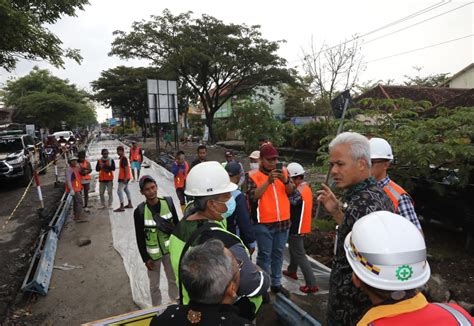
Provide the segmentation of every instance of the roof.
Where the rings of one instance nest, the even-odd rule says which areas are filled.
[[[451,81],[456,78],[463,74],[467,71],[474,67],[474,63],[472,63],[467,66],[452,76],[439,86],[441,87],[448,86]]]
[[[453,98],[467,93],[469,89],[448,88],[442,87],[431,87],[409,86],[401,86],[383,85],[379,84],[379,85],[354,98],[354,102],[367,98],[384,99],[395,99],[404,98],[416,101],[429,101],[434,106],[447,101]],[[469,104],[474,106],[474,103]]]

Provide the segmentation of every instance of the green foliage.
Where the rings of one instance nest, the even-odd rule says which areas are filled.
[[[291,78],[285,66],[286,61],[277,55],[280,42],[272,42],[263,38],[258,26],[227,24],[211,16],[204,14],[198,18],[193,18],[191,11],[174,16],[169,10],[164,10],[161,16],[151,16],[151,20],[134,22],[130,32],[118,31],[113,32],[116,37],[112,44],[111,55],[117,55],[122,58],[138,58],[150,60],[155,66],[162,67],[174,72],[194,93],[204,108],[211,141],[215,141],[213,126],[214,114],[225,102],[236,95],[247,94],[258,86],[274,86]]]
[[[77,49],[61,49],[62,42],[57,36],[49,31],[46,25],[53,24],[63,16],[75,16],[76,9],[83,10],[85,5],[88,4],[88,0],[69,0],[55,1],[33,0],[22,1],[18,0],[0,0],[0,67],[10,71],[14,69],[18,60],[22,58],[30,60],[36,60],[40,59],[49,61],[53,65],[57,67],[63,67],[64,62],[63,57],[71,58],[79,63],[82,59]]]
[[[445,82],[449,79],[449,73],[442,73],[423,76],[420,76],[420,73],[423,68],[421,67],[414,67],[412,68],[417,71],[417,75],[413,77],[406,75],[403,76],[408,80],[403,83],[407,86],[415,86],[430,87],[434,87],[439,86]]]
[[[96,123],[96,118],[95,109],[89,100],[88,95],[85,91],[77,89],[75,85],[71,84],[66,80],[63,80],[52,75],[46,70],[41,70],[36,67],[27,75],[18,79],[8,81],[4,91],[4,101],[6,106],[14,109],[12,118],[14,122],[25,123],[33,123],[42,127],[46,127],[55,129],[59,129],[61,125],[61,121],[65,121],[68,127],[87,126]]]
[[[349,120],[344,125],[344,130],[350,130],[374,137],[382,137],[390,143],[394,152],[395,161],[391,166],[390,174],[396,177],[397,182],[409,191],[414,188],[414,183],[417,178],[442,181],[435,175],[445,171],[455,171],[459,179],[459,186],[463,188],[468,182],[473,169],[474,155],[474,147],[472,143],[474,136],[474,108],[439,109],[435,112],[427,112],[428,102],[414,102],[403,99],[397,100],[387,100],[379,102],[368,98],[368,100],[376,104],[372,110],[350,110],[355,119]],[[321,151],[319,157],[321,161],[327,159],[327,149]],[[322,142],[327,143],[333,137],[329,137]],[[363,113],[363,116],[357,115]]]
[[[277,120],[274,117],[271,109],[266,102],[261,101],[255,102],[249,100],[245,100],[236,104],[229,119],[229,128],[236,130],[240,130],[241,135],[245,142],[246,152],[258,148],[258,139],[263,136],[267,136],[272,142],[274,146],[280,146],[284,140],[282,136],[282,124]]]
[[[128,134],[128,135],[132,134],[136,134],[137,130],[135,128],[131,128],[120,126],[116,126],[112,128],[112,133],[114,134],[121,135]]]
[[[228,125],[228,121],[223,119],[216,119],[213,121],[213,125],[216,139],[221,141],[223,140],[227,140],[227,131],[229,130]],[[203,134],[202,132],[201,135]]]
[[[337,229],[336,228],[337,223],[332,218],[326,219],[318,218],[320,219],[313,219],[312,224],[312,229],[317,228],[322,232],[333,232]]]

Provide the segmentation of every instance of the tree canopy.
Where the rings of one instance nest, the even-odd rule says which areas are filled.
[[[133,22],[131,32],[114,31],[116,38],[112,44],[111,55],[117,55],[122,58],[137,58],[148,59],[156,66],[171,70],[194,92],[205,112],[207,124],[209,128],[211,141],[215,141],[212,125],[215,112],[229,99],[236,95],[247,93],[254,90],[256,86],[274,86],[290,78],[288,71],[284,68],[286,61],[276,54],[281,41],[269,41],[263,38],[260,31],[260,26],[252,26],[232,24],[227,24],[211,16],[204,14],[199,18],[192,18],[192,12],[181,13],[175,16],[168,10],[164,10],[161,16],[152,16],[149,21]]]
[[[0,0],[0,67],[10,71],[14,69],[17,62],[20,59],[36,60],[41,59],[46,60],[56,67],[62,67],[64,63],[63,58],[65,57],[70,58],[79,63],[82,59],[77,49],[65,49],[61,48],[62,41],[44,25],[55,23],[63,15],[74,16],[77,9],[82,10],[88,2],[87,0],[67,0],[55,1],[33,0]]]
[[[7,81],[7,85],[4,89],[3,99],[6,106],[13,109],[13,114],[12,118],[14,122],[23,123],[33,123],[40,126],[55,129],[59,129],[61,125],[61,121],[65,121],[68,127],[85,126],[92,124],[97,123],[95,111],[93,104],[89,101],[89,96],[84,90],[78,90],[74,84],[71,84],[67,81],[54,76],[47,70],[42,70],[36,67],[28,75],[14,80]]]

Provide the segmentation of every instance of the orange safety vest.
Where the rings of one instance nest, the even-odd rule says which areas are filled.
[[[78,168],[74,168],[73,171],[73,173],[71,175],[71,182],[74,192],[80,192],[83,188],[82,184],[81,183],[81,177]],[[65,182],[65,191],[69,193],[70,191],[69,187],[67,182]]]
[[[288,220],[290,217],[290,202],[286,193],[285,184],[279,180],[275,180],[269,186],[258,201],[257,214],[257,219],[258,223],[273,223]],[[268,175],[259,170],[253,170],[249,172],[249,177],[251,178],[258,188],[268,179]],[[288,173],[285,167],[283,173],[287,179],[288,177]]]
[[[312,210],[313,206],[313,194],[311,189],[306,182],[302,182],[297,189],[301,194],[302,198],[302,203],[301,214],[299,218],[298,234],[303,234],[310,233],[311,231]]]
[[[89,162],[85,159],[84,160],[81,164],[80,167],[86,169],[87,169],[88,165]],[[91,180],[91,174],[90,173],[83,176],[81,176],[81,179],[86,180]]]
[[[401,196],[405,194],[408,194],[404,189],[397,184],[391,180],[389,182],[383,189],[388,196],[394,204],[395,212],[396,214],[398,211],[398,202]]]
[[[132,146],[130,149],[130,161],[136,161],[141,162],[140,149],[141,148],[137,146],[134,150]]]
[[[358,326],[366,325],[377,326],[415,325],[425,326],[432,325],[466,325],[466,320],[472,324],[474,320],[469,314],[456,304],[440,304],[428,303],[422,294],[420,293],[413,298],[402,301],[394,304],[377,306],[370,309],[362,319],[358,322]],[[465,321],[461,324],[459,321]]]
[[[184,172],[180,169],[179,168],[178,173],[174,178],[175,189],[176,188],[184,188],[185,184],[185,181],[187,177],[187,175],[189,171],[189,166],[187,162],[185,160],[184,164],[185,166],[185,170]],[[177,161],[176,164],[178,164]]]
[[[102,168],[103,166],[108,167],[106,166],[110,166],[110,160],[112,160],[108,158],[104,163],[103,159],[100,159],[99,162],[101,168],[99,172],[99,181],[113,181],[114,177],[113,171],[107,172],[105,172]]]
[[[125,156],[123,156],[119,158],[119,173],[118,180],[121,181],[131,180],[131,175],[130,164],[128,160]],[[127,165],[126,167],[122,167],[122,163],[121,165],[122,160],[123,159],[127,160]]]

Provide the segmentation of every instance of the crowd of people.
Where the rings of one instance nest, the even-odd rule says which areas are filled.
[[[329,297],[326,323],[332,325],[471,325],[474,319],[456,304],[430,304],[419,290],[431,277],[422,228],[415,211],[413,200],[403,188],[390,179],[387,172],[394,157],[390,144],[382,138],[369,139],[357,133],[345,132],[333,139],[329,145],[330,174],[333,187],[323,183],[315,194],[307,181],[305,168],[295,161],[285,166],[280,162],[278,152],[268,139],[262,139],[260,148],[249,155],[250,169],[246,171],[231,151],[225,153],[225,162],[207,161],[207,146],[199,145],[196,159],[189,165],[183,152],[178,152],[171,170],[177,195],[184,217],[180,220],[170,196],[158,197],[158,182],[149,175],[140,176],[139,162],[143,159],[139,149],[133,144],[128,160],[121,145],[117,149],[119,160],[119,212],[133,207],[127,186],[130,179],[137,180],[144,202],[135,207],[134,216],[136,240],[140,255],[148,271],[152,304],[161,306],[160,271],[162,264],[166,275],[168,296],[174,303],[152,321],[152,325],[174,324],[185,325],[244,325],[254,323],[263,304],[272,302],[271,293],[292,296],[282,284],[282,277],[298,280],[298,267],[304,279],[299,289],[302,295],[318,292],[318,284],[304,249],[304,237],[314,229],[313,205],[321,204],[338,225],[336,242],[329,283]],[[70,168],[67,173],[67,189],[74,198],[74,220],[81,220],[80,192],[88,182],[81,179],[92,172],[90,165],[81,153],[79,163],[75,157],[70,158]],[[108,156],[108,151],[104,149],[96,167],[99,174],[101,204],[105,207],[111,207],[115,164]],[[288,243],[290,264],[283,270],[283,254]],[[344,194],[339,198],[333,192],[335,187]],[[106,188],[109,195],[108,205],[104,202]],[[128,197],[128,206],[124,201],[123,191]],[[130,166],[139,170],[132,174]]]

